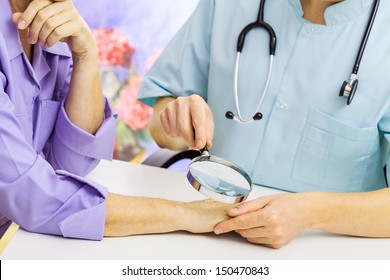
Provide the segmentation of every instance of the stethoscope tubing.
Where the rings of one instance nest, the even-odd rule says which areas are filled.
[[[264,12],[265,0],[261,0],[257,18],[257,20],[247,25],[241,32],[238,39],[234,75],[234,98],[237,115],[236,117],[230,110],[226,114],[227,119],[232,119],[241,124],[249,124],[262,118],[262,115],[259,111],[267,93],[272,74],[273,60],[276,50],[276,44],[277,38],[272,26],[265,22],[264,21]],[[266,83],[259,102],[255,113],[251,119],[244,119],[241,114],[238,96],[238,85],[239,67],[240,57],[244,47],[246,35],[253,29],[260,28],[268,32],[270,39],[270,60],[267,79]],[[371,16],[363,37],[350,78],[350,82],[344,82],[338,95],[348,97],[347,105],[350,105],[357,89],[358,83],[357,77],[360,65],[372,28],[374,24],[379,7],[380,0],[375,0],[374,6],[372,11]],[[261,116],[260,118],[256,118],[257,113]]]
[[[360,64],[369,38],[373,25],[374,24],[378,9],[379,9],[380,0],[375,0],[375,4],[372,11],[370,19],[365,32],[364,35],[363,39],[361,43],[357,57],[353,68],[352,73],[357,75],[359,70]]]
[[[255,121],[253,117],[250,119],[244,120],[241,114],[239,103],[238,94],[238,86],[239,66],[240,62],[241,52],[237,52],[236,57],[235,67],[234,82],[234,94],[235,104],[237,115],[233,119],[237,122],[241,124],[249,124]],[[270,57],[268,69],[268,73],[266,83],[256,110],[253,115],[255,115],[259,110],[263,102],[268,91],[268,89],[272,75],[273,63],[274,55],[272,54],[271,53]]]

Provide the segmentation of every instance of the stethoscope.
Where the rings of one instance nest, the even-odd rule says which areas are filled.
[[[237,115],[230,111],[226,112],[225,117],[236,121],[241,124],[248,124],[254,121],[260,120],[264,117],[261,112],[259,112],[261,106],[267,93],[272,74],[273,62],[275,54],[277,40],[276,35],[272,27],[268,23],[264,22],[264,12],[265,0],[261,0],[257,18],[257,20],[247,25],[241,32],[238,38],[236,58],[235,60],[234,81],[234,98]],[[270,38],[269,43],[269,49],[270,55],[267,78],[261,97],[255,112],[252,118],[246,120],[242,117],[239,104],[238,95],[238,82],[240,58],[244,45],[246,35],[252,30],[257,28],[263,29],[268,32]],[[372,13],[359,49],[349,82],[345,81],[340,89],[339,96],[347,97],[347,105],[350,105],[355,95],[358,85],[358,81],[357,77],[360,65],[371,30],[374,23],[380,2],[380,0],[375,0],[375,4],[373,8]]]

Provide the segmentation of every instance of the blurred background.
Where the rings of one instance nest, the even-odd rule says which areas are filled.
[[[152,113],[152,109],[137,101],[137,95],[142,77],[150,68],[161,52],[180,27],[188,18],[196,7],[198,0],[73,0],[75,5],[92,30],[99,46],[99,64],[102,83],[104,93],[118,113],[116,145],[113,158],[138,163],[158,149],[149,134],[148,123]]]

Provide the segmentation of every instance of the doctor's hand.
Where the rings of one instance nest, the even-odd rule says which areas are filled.
[[[19,12],[12,15],[12,20],[20,30],[24,30],[28,28],[28,41],[31,45],[38,43],[50,47],[59,41],[63,41],[68,44],[73,54],[73,58],[83,58],[92,53],[95,56],[97,56],[98,50],[92,34],[89,28],[76,9],[71,0],[33,0],[28,6],[26,10],[22,13]]]
[[[188,147],[191,148],[203,149],[205,147],[211,147],[214,133],[214,122],[212,113],[210,108],[203,98],[195,94],[187,97],[179,97],[176,99],[172,99],[160,112],[160,123],[166,135],[171,138],[182,138]]]
[[[232,218],[217,225],[214,230],[216,234],[227,233],[225,232],[235,231],[252,243],[259,244],[276,249],[280,248],[305,230],[312,227],[312,221],[315,221],[314,212],[310,210],[316,205],[311,205],[310,193],[301,193],[299,194],[280,194],[262,197],[254,200],[243,203],[228,211],[228,215]]]

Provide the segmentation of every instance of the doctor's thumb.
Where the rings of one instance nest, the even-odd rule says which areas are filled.
[[[258,203],[251,201],[247,201],[249,202],[244,202],[240,204],[235,207],[228,210],[227,214],[231,217],[235,217],[251,212],[258,210],[260,207],[256,204]]]
[[[229,209],[227,212],[227,214],[231,217],[235,217],[243,214],[249,211],[245,210],[247,209],[238,206],[237,207]]]

